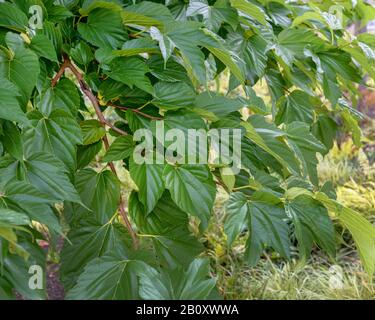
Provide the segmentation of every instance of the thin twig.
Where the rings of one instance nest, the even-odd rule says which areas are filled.
[[[152,116],[147,114],[143,112],[138,109],[134,109],[129,107],[121,106],[117,105],[113,103],[110,102],[106,105],[108,106],[116,108],[123,110],[129,110],[142,116],[148,118],[152,120],[163,120],[163,118],[159,117]]]
[[[107,126],[111,128],[115,131],[123,135],[127,135],[127,133],[116,127],[106,120],[101,110],[97,97],[93,93],[91,89],[85,81],[83,76],[73,64],[67,56],[64,56],[64,62],[59,71],[52,81],[52,86],[55,86],[64,73],[64,72],[68,67],[78,80],[80,87],[82,91],[88,98],[91,102],[94,108],[99,120],[104,127]],[[133,241],[134,248],[137,249],[139,248],[139,242],[136,234],[133,229],[126,213],[124,202],[121,195],[120,196],[119,213],[123,219],[127,229]],[[108,150],[110,146],[106,134],[103,138],[104,145],[106,150]],[[113,163],[109,162],[108,164],[112,172],[118,177],[116,169]]]
[[[57,83],[63,75],[65,71],[68,67],[68,63],[64,58],[64,61],[60,69],[57,73],[55,77],[52,79],[51,84],[52,87],[55,87]]]

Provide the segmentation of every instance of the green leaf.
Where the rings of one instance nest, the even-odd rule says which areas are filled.
[[[71,289],[76,283],[78,278],[83,271],[86,265],[96,259],[110,253],[119,252],[127,252],[129,247],[129,240],[123,225],[113,222],[109,222],[104,225],[98,222],[87,219],[84,223],[76,225],[68,234],[68,238],[72,244],[66,244],[63,249],[61,254],[62,264],[60,271],[62,282],[67,290]]]
[[[42,93],[39,97],[37,105],[39,110],[44,114],[49,115],[52,111],[57,109],[61,109],[69,113],[73,116],[76,116],[78,110],[80,105],[81,100],[79,92],[76,86],[73,82],[68,79],[61,79],[58,83],[55,88],[49,88]]]
[[[242,60],[232,52],[231,52],[223,47],[222,48],[218,47],[214,47],[206,44],[206,48],[214,55],[224,64],[226,65],[231,72],[237,79],[242,84],[246,83],[245,82],[245,78],[243,74],[243,70],[244,64]]]
[[[255,193],[251,198],[240,192],[232,193],[225,209],[228,215],[225,225],[225,231],[228,237],[228,243],[230,246],[238,235],[247,228],[250,233],[247,243],[245,254],[250,265],[256,265],[265,246],[270,246],[286,258],[290,258],[290,252],[289,227],[285,221],[286,215],[283,207],[282,207],[278,198],[269,194],[262,192]]]
[[[300,170],[298,162],[295,156],[283,139],[285,137],[285,133],[279,129],[273,124],[265,121],[264,117],[257,115],[249,117],[248,122],[242,124],[245,128],[247,132],[247,137],[253,142],[265,151],[271,155],[281,164],[286,168],[293,172],[299,172]]]
[[[245,0],[232,0],[230,1],[232,6],[237,9],[254,19],[258,22],[264,25],[267,25],[266,16],[264,12],[257,6],[252,3]]]
[[[310,11],[306,11],[308,12],[304,12],[301,16],[296,17],[293,21],[292,26],[293,27],[297,26],[307,21],[313,20],[311,21],[317,21],[325,24],[328,25],[327,22],[322,15],[317,12]]]
[[[140,39],[135,39],[128,41],[126,41],[120,50],[117,50],[113,52],[114,57],[115,56],[130,56],[137,55],[141,53],[157,53],[159,52],[159,48],[158,48],[156,43],[150,39],[148,38],[138,38]]]
[[[135,144],[132,136],[120,136],[112,143],[109,149],[104,157],[102,161],[105,162],[117,161],[125,159],[130,157],[133,151]]]
[[[132,17],[129,13],[135,13],[142,17],[140,22],[145,23],[139,25],[149,27],[148,22],[152,21],[146,19],[151,19],[155,22],[151,25],[157,26],[161,23],[166,24],[173,21],[173,17],[171,13],[168,8],[164,5],[160,3],[156,3],[149,1],[142,1],[142,2],[128,6],[123,13],[123,18],[128,17]],[[138,24],[133,22],[125,19],[126,24]]]
[[[255,72],[257,76],[262,77],[266,69],[268,59],[267,54],[268,51],[267,42],[262,36],[255,34],[245,41],[242,41],[243,37],[241,34],[235,33],[231,35],[230,44],[234,46],[241,44],[236,51],[244,55],[244,60],[246,63],[248,69]],[[239,41],[237,40],[242,39]]]
[[[193,261],[196,256],[202,252],[203,248],[202,244],[194,236],[189,229],[189,218],[187,214],[179,209],[172,200],[167,190],[163,195],[153,210],[153,211],[147,214],[143,206],[139,200],[139,194],[133,192],[129,199],[129,214],[141,232],[145,237],[149,237],[153,240],[154,246],[158,256],[162,263],[173,269],[180,265],[188,266]]]
[[[28,216],[23,213],[17,212],[12,210],[1,208],[0,209],[0,227],[4,227],[4,225],[12,226],[12,225],[16,226],[29,225],[31,222]]]
[[[35,300],[46,300],[46,289],[40,289],[32,290],[29,285],[30,278],[31,274],[29,274],[30,267],[37,265],[43,267],[45,263],[44,253],[43,253],[41,248],[36,245],[27,244],[27,249],[30,253],[29,259],[27,261],[22,257],[13,254],[9,254],[5,257],[4,261],[1,261],[0,265],[2,269],[2,278],[8,281],[14,289],[26,299]],[[46,274],[43,268],[43,273],[42,282],[43,288],[46,288],[45,274]]]
[[[142,265],[140,262],[121,258],[113,255],[108,255],[91,261],[86,267],[84,272],[80,276],[75,287],[68,292],[66,299],[71,300],[134,300],[138,299],[138,289],[137,272]]]
[[[21,96],[21,95],[17,87],[10,82],[6,79],[0,76],[1,87],[0,88],[0,118],[12,121],[21,122],[27,122],[27,118],[20,106],[19,102],[17,98]]]
[[[140,282],[140,295],[142,299],[147,300],[204,300],[209,298],[210,293],[214,290],[216,283],[216,279],[212,279],[208,278],[209,270],[209,259],[197,259],[192,262],[187,270],[184,270],[180,268],[175,269],[169,274],[163,271],[160,273],[154,269],[146,265],[142,266],[139,272]]]
[[[66,1],[62,1],[62,5],[55,5],[51,7],[48,8],[48,19],[51,21],[55,22],[59,22],[73,16],[73,13],[68,9],[72,7],[76,1],[77,0],[70,0]],[[69,7],[64,7],[67,6]]]
[[[321,248],[325,250],[331,257],[335,257],[335,236],[332,222],[325,207],[321,203],[306,195],[300,195],[293,200],[286,203],[286,212],[293,222],[295,230],[294,232],[298,241],[300,255],[304,262],[306,262],[310,255],[313,243],[314,242]]]
[[[111,171],[107,170],[98,173],[91,169],[85,169],[78,172],[76,176],[75,183],[77,189],[84,204],[85,204],[86,208],[81,206],[75,210],[75,214],[76,218],[80,217],[83,215],[87,215],[104,224],[106,223],[111,219],[118,208],[120,203],[120,182],[116,176]]]
[[[2,202],[7,208],[27,214],[30,219],[43,224],[52,231],[62,234],[62,230],[59,221],[50,206],[52,204],[57,200],[47,194],[41,192],[35,187],[29,183],[16,181],[8,183],[1,192],[4,194],[1,198]]]
[[[324,94],[331,103],[334,108],[336,106],[339,99],[342,95],[342,93],[338,84],[336,77],[337,76],[331,72],[333,71],[326,71],[323,77],[323,86]]]
[[[130,174],[132,178],[138,187],[139,191],[139,198],[141,202],[145,207],[146,213],[150,213],[152,211],[165,190],[163,179],[163,173],[164,165],[158,164],[139,164],[135,162],[133,157],[131,157],[129,168]]]
[[[94,55],[90,46],[83,42],[79,42],[77,46],[71,49],[70,53],[72,57],[75,62],[86,67],[87,67],[89,63],[93,60],[94,60]]]
[[[34,151],[49,152],[59,159],[73,172],[76,168],[76,147],[78,144],[82,144],[82,137],[81,128],[73,117],[65,111],[57,109],[50,113],[47,117],[39,112],[35,111],[29,114],[28,116],[34,128],[33,133],[33,139],[28,147]]]
[[[106,131],[105,129],[99,121],[95,120],[87,120],[80,123],[81,128],[83,137],[83,144],[85,145],[89,145],[95,143],[99,141],[106,135]]]
[[[318,54],[323,68],[324,72],[328,73],[332,73],[341,75],[344,79],[358,83],[362,80],[357,70],[353,65],[350,55],[344,52],[336,51],[333,52],[329,52]]]
[[[304,29],[284,29],[278,36],[278,43],[275,48],[276,50],[276,54],[282,58],[287,65],[292,66],[293,61],[298,58],[301,59],[305,57],[305,49],[308,48],[314,52],[324,50],[324,42],[318,37],[317,37],[313,31]]]
[[[21,103],[21,107],[26,107],[27,103],[36,84],[40,70],[38,56],[32,51],[21,46],[20,46],[13,50],[9,49],[9,52],[0,51],[0,77],[6,78],[18,87],[21,95],[18,99]]]
[[[276,119],[276,124],[285,123],[290,123],[294,121],[302,121],[308,123],[312,123],[313,117],[314,109],[318,107],[320,103],[320,101],[304,92],[299,90],[295,90],[289,95],[280,99],[278,105],[279,110]]]
[[[222,24],[227,23],[233,27],[234,30],[237,25],[238,21],[238,15],[236,11],[225,4],[219,1],[212,6],[208,5],[207,0],[194,0],[189,2],[186,12],[187,17],[201,16],[203,17],[203,21],[206,27],[211,30],[217,32],[220,28]]]
[[[288,138],[288,142],[291,147],[298,156],[302,164],[304,174],[309,176],[311,181],[314,185],[318,185],[319,183],[317,171],[317,167],[318,161],[316,154],[320,152],[323,156],[327,151],[326,147],[318,140],[314,136],[310,131],[309,127],[306,123],[300,122],[294,122],[286,126],[286,131]]]
[[[338,128],[337,124],[333,119],[329,117],[324,115],[320,115],[317,119],[317,121],[313,124],[312,128],[312,132],[316,138],[322,142],[325,146],[328,152],[333,146],[333,143],[335,139]],[[325,155],[325,153],[322,154]]]
[[[200,165],[185,165],[177,167],[166,165],[164,172],[164,178],[166,187],[170,192],[173,200],[180,209],[192,215],[199,217],[201,221],[203,230],[207,227],[211,214],[216,194],[216,188],[212,178],[212,176],[206,166]]]
[[[120,47],[125,42],[126,38],[126,33],[122,21],[122,19],[119,13],[109,9],[102,8],[93,10],[89,14],[87,23],[80,23],[78,26],[78,30],[82,37],[87,41],[93,45],[98,47],[102,47],[112,49],[116,49]]]
[[[99,141],[93,144],[78,146],[77,151],[77,169],[81,169],[84,168],[92,162],[97,154],[101,151],[103,145],[102,141]]]
[[[159,28],[162,29],[164,28],[164,23],[154,18],[146,16],[136,12],[134,12],[127,10],[122,10],[121,14],[124,24],[132,26],[133,25],[147,27],[152,27],[154,26]]]
[[[26,15],[20,10],[17,7],[10,3],[6,2],[7,3],[0,3],[0,27],[2,27],[13,30],[19,32],[24,32],[26,31],[26,27],[28,24],[28,19]]]
[[[3,134],[4,134],[1,138],[1,140],[4,146],[5,150],[15,158],[18,160],[22,160],[23,158],[23,143],[22,139],[21,134],[18,127],[16,125],[9,121],[8,121],[3,124]]]
[[[348,131],[352,133],[353,140],[356,146],[360,147],[361,145],[361,140],[362,132],[357,120],[348,110],[344,110],[341,114],[343,120],[346,127]]]
[[[209,119],[214,121],[224,117],[229,114],[233,112],[237,111],[246,106],[245,102],[238,99],[230,99],[215,93],[211,92],[205,92],[197,96],[196,100],[194,105],[195,107],[194,111],[200,114],[208,116]]]
[[[323,203],[326,208],[337,216],[340,221],[349,231],[352,235],[360,255],[364,268],[370,277],[374,274],[375,270],[375,227],[368,221],[358,213],[349,208],[343,206],[335,200],[330,199],[323,193],[316,194],[316,199]]]
[[[42,57],[54,62],[58,62],[58,60],[55,48],[52,41],[45,35],[43,34],[39,34],[39,33],[33,37],[30,44],[30,49],[37,53],[39,57]]]
[[[190,21],[186,22],[172,23],[168,24],[168,29],[166,33],[167,37],[173,42],[180,51],[185,65],[191,77],[197,79],[202,84],[206,84],[206,75],[205,58],[202,52],[198,46],[202,46],[206,48],[211,52],[228,67],[241,83],[245,81],[240,68],[237,63],[242,61],[236,61],[237,59],[225,46],[222,39],[218,36],[206,30],[200,30],[200,24]]]
[[[82,202],[77,192],[72,184],[69,180],[59,160],[55,159],[51,162],[51,155],[46,153],[35,153],[24,160],[23,164],[27,180],[41,191],[49,195],[57,200],[64,201],[64,200],[80,203]]]
[[[135,86],[147,92],[148,93],[153,94],[154,90],[149,79],[146,75],[149,71],[148,66],[140,58],[134,57],[121,57],[113,60],[110,65],[111,71],[109,74],[110,77],[115,80],[125,84],[131,87]]]
[[[183,82],[170,83],[168,82],[159,82],[154,86],[155,94],[155,98],[152,103],[161,108],[169,110],[173,110],[186,107],[190,107],[194,105],[196,95],[194,91],[190,86]]]

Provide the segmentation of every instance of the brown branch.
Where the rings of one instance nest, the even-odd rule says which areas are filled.
[[[142,116],[148,118],[152,120],[163,120],[163,118],[159,117],[152,116],[147,114],[143,112],[138,109],[134,109],[129,107],[121,106],[117,105],[113,103],[110,102],[106,105],[108,106],[116,108],[123,110],[129,110]]]
[[[65,71],[68,67],[68,63],[67,60],[64,59],[64,61],[60,69],[57,73],[55,77],[51,80],[51,83],[52,87],[55,87],[57,83],[63,75]]]
[[[101,110],[97,97],[93,93],[91,89],[85,81],[83,76],[74,65],[73,65],[68,56],[64,55],[64,62],[59,71],[52,81],[51,85],[55,86],[64,73],[64,72],[68,67],[78,80],[80,87],[82,91],[88,98],[91,102],[94,108],[98,118],[101,123],[103,127],[107,126],[111,128],[115,131],[123,135],[127,135],[127,133],[116,127],[106,120]],[[121,194],[120,196],[119,213],[123,219],[127,229],[133,241],[134,248],[137,249],[139,248],[139,242],[136,234],[133,229],[126,213],[124,204]],[[106,150],[108,150],[110,146],[106,134],[103,138],[104,145]],[[113,163],[109,162],[108,164],[112,172],[118,177],[116,169]]]

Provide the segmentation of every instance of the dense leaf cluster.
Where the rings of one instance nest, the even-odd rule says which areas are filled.
[[[215,0],[128,1],[124,0],[13,0],[0,2],[0,298],[13,297],[14,289],[29,299],[45,298],[45,290],[30,290],[28,268],[32,265],[45,266],[46,254],[37,243],[44,238],[53,247],[61,236],[66,236],[61,259],[61,278],[69,299],[201,299],[217,297],[214,275],[210,274],[208,259],[203,259],[204,244],[199,240],[209,224],[218,187],[229,193],[225,226],[229,247],[240,236],[247,237],[245,260],[252,265],[256,264],[265,249],[272,249],[287,260],[292,257],[291,247],[297,245],[300,258],[306,261],[315,244],[335,259],[336,238],[332,217],[351,232],[367,272],[373,274],[375,266],[375,229],[361,216],[338,203],[330,183],[320,185],[317,175],[317,154],[325,155],[331,149],[338,130],[350,132],[356,144],[360,145],[359,115],[354,109],[358,86],[366,73],[375,79],[375,36],[364,33],[357,37],[351,36],[345,27],[357,21],[365,22],[374,16],[375,10],[363,1],[345,1]],[[223,166],[166,163],[138,165],[132,157],[136,145],[132,136],[137,129],[146,128],[154,132],[156,123],[163,120],[166,128],[192,129],[235,128],[242,130],[241,172],[234,176],[223,175]],[[267,84],[271,101],[263,101],[252,87],[260,83]],[[221,74],[230,74],[225,94],[213,85]],[[134,182],[131,187],[119,179],[119,167],[124,167]],[[34,28],[30,23],[41,18],[41,28]],[[132,190],[129,197],[124,196],[124,188]],[[39,11],[29,10],[36,5]]]

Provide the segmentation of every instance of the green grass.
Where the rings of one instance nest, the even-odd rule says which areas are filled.
[[[324,260],[311,261],[309,264],[302,268],[298,267],[295,263],[291,262],[288,263],[284,262],[278,264],[268,259],[263,259],[256,267],[250,268],[244,265],[238,264],[234,264],[229,267],[218,266],[219,286],[220,290],[224,295],[226,299],[252,299],[281,300],[302,300],[343,299],[375,299],[375,287],[367,279],[367,275],[364,274],[358,260],[343,267],[342,282],[342,286],[338,287],[333,283],[335,278],[332,278],[332,271]]]

